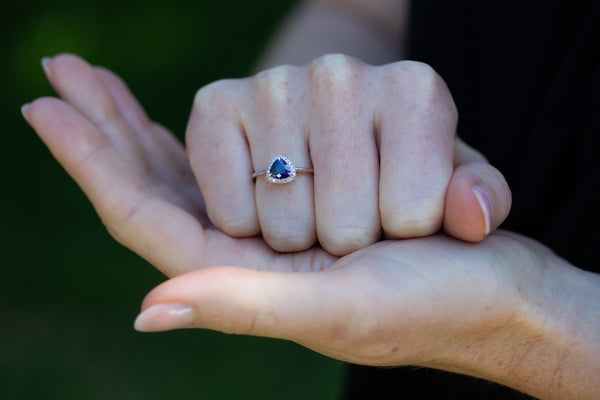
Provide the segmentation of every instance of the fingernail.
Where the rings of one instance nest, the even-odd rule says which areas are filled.
[[[49,63],[52,59],[51,57],[43,57],[41,61],[42,66],[45,73],[48,78],[50,78],[50,73],[48,65]]]
[[[191,327],[194,320],[193,309],[189,305],[181,303],[164,303],[152,306],[140,313],[135,320],[134,327],[137,331],[144,332],[153,332],[171,330]]]
[[[473,186],[473,191],[476,197],[483,212],[485,221],[485,235],[488,235],[490,233],[492,224],[492,207],[490,199],[488,195],[483,188],[477,186]]]
[[[29,110],[30,103],[25,103],[21,108],[21,112],[26,121],[30,122],[29,121],[28,115],[27,112],[28,108]]]

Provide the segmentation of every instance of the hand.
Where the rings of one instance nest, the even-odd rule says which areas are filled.
[[[111,72],[102,68],[94,68],[76,56],[65,54],[44,62],[46,74],[62,99],[40,98],[23,108],[24,116],[69,174],[73,177],[89,198],[110,234],[118,241],[141,256],[168,276],[174,276],[203,267],[223,264],[270,270],[319,270],[331,264],[336,259],[320,248],[314,247],[301,253],[281,255],[273,251],[261,238],[233,239],[216,229],[206,217],[202,198],[189,167],[185,151],[179,142],[163,127],[150,121],[123,82]]]
[[[44,98],[34,101],[25,111],[26,117],[56,157],[79,184],[90,199],[110,233],[118,240],[170,276],[216,265],[243,266],[253,269],[283,272],[301,272],[297,274],[254,275],[249,269],[208,269],[200,275],[186,275],[185,280],[170,281],[162,288],[169,288],[188,280],[190,286],[201,276],[215,283],[213,294],[218,298],[234,300],[245,293],[254,296],[252,282],[259,288],[263,277],[288,278],[298,282],[298,292],[288,292],[293,301],[287,324],[275,324],[276,329],[298,328],[297,336],[299,340],[328,354],[340,352],[340,358],[358,360],[361,353],[382,363],[392,362],[371,349],[357,347],[358,354],[347,356],[317,336],[325,332],[326,338],[349,340],[342,335],[347,328],[352,328],[350,333],[365,333],[353,341],[372,335],[373,322],[357,311],[370,309],[361,306],[365,296],[384,301],[390,290],[379,293],[377,284],[399,285],[395,272],[406,275],[409,270],[426,278],[416,286],[406,285],[413,290],[424,290],[433,266],[439,266],[435,273],[441,277],[458,271],[450,265],[441,264],[423,265],[424,249],[433,261],[437,251],[442,252],[445,261],[450,260],[454,252],[447,239],[436,237],[421,241],[391,242],[380,243],[339,260],[318,247],[299,253],[283,254],[275,252],[260,238],[232,239],[212,226],[204,213],[203,203],[188,166],[184,150],[168,131],[149,120],[126,87],[113,73],[101,68],[93,68],[80,59],[70,55],[61,55],[45,63],[46,73],[63,100]],[[232,307],[223,322],[222,330],[250,333],[261,324],[250,302],[248,306],[249,314]],[[324,314],[332,321],[353,322],[355,327],[339,325],[340,332],[333,326],[321,332],[314,332],[315,327],[306,325],[306,320],[317,322]],[[280,293],[284,294],[291,289],[284,284],[265,290],[264,295]],[[232,283],[244,284],[233,293],[222,286],[228,280],[216,278],[229,276]],[[145,308],[159,299],[164,302],[170,299],[153,294],[146,303]],[[205,285],[200,285],[195,296],[205,296]],[[406,271],[398,263],[419,266]],[[405,253],[406,261],[396,259],[398,251]],[[456,249],[460,252],[470,248],[465,243]],[[318,307],[326,313],[312,315]],[[478,265],[479,273],[485,273],[486,269]],[[463,286],[467,294],[470,281]],[[284,315],[271,314],[279,320]],[[307,339],[315,335],[314,344]],[[421,296],[426,296],[432,292],[424,291]],[[317,275],[308,272],[325,271]],[[310,336],[302,340],[303,332]],[[183,289],[178,296],[189,292]],[[269,300],[265,307],[273,307]],[[347,302],[352,296],[357,301]]]
[[[510,209],[511,195],[503,176],[480,155],[455,137],[457,114],[451,95],[441,78],[429,66],[414,62],[402,62],[375,67],[342,55],[326,55],[303,67],[283,66],[268,70],[248,79],[218,81],[201,89],[197,94],[187,132],[187,139],[191,165],[205,199],[209,218],[220,230],[233,237],[251,237],[261,233],[267,243],[276,251],[300,251],[311,247],[318,241],[331,254],[344,255],[378,241],[382,231],[386,238],[405,238],[425,236],[435,233],[442,227],[451,235],[464,240],[479,241],[502,222]],[[249,177],[253,171],[264,170],[272,159],[279,154],[288,156],[296,166],[314,167],[314,175],[301,174],[291,184],[275,185],[259,176],[254,183]]]
[[[518,316],[520,304],[533,301],[527,296],[537,292],[546,272],[542,266],[549,251],[530,247],[525,239],[501,230],[478,244],[470,244],[441,235],[397,241],[383,241],[341,258],[325,270],[305,273],[266,272],[226,266],[203,269],[174,278],[158,286],[145,299],[135,327],[143,331],[156,331],[184,328],[206,328],[231,333],[281,338],[294,341],[331,357],[359,364],[389,366],[412,364],[425,365],[445,361],[458,345],[472,343],[474,333],[488,338]]]
[[[469,244],[439,235],[421,239],[381,242],[338,260],[317,246],[303,252],[282,254],[273,251],[261,238],[232,239],[210,225],[181,145],[163,128],[149,120],[123,83],[110,71],[92,67],[77,57],[62,54],[44,64],[48,77],[63,99],[40,98],[23,108],[23,114],[64,167],[85,191],[112,236],[170,276],[220,264],[229,266],[206,268],[164,283],[147,297],[135,326],[141,330],[173,329],[183,325],[287,338],[337,358],[374,365],[418,364],[467,373],[508,384],[532,394],[554,391],[552,398],[566,398],[560,393],[570,393],[574,399],[600,391],[597,383],[599,349],[597,345],[598,277],[566,266],[541,245],[518,236],[498,231],[479,244]]]
[[[166,282],[154,289],[145,299],[135,327],[142,331],[157,331],[181,328],[206,328],[231,333],[280,338],[293,341],[330,357],[354,363],[379,366],[417,365],[466,374],[502,383],[537,397],[548,399],[595,398],[600,391],[598,380],[600,348],[597,338],[600,327],[598,313],[600,277],[571,267],[538,242],[507,232],[497,231],[480,243],[470,244],[440,234],[426,238],[379,242],[340,259],[324,271],[308,273],[265,272],[233,267],[215,267],[189,273]]]

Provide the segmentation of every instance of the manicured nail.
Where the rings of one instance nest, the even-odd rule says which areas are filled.
[[[26,121],[30,121],[29,120],[28,116],[27,111],[30,105],[30,103],[25,103],[21,108],[21,112]]]
[[[474,186],[473,191],[476,197],[483,212],[485,220],[485,235],[488,235],[490,233],[492,224],[492,207],[490,199],[488,195],[484,190],[484,189],[478,186]]]
[[[191,327],[194,320],[193,309],[189,305],[181,303],[164,303],[152,306],[140,313],[135,320],[134,327],[137,331],[144,332],[153,332],[171,330]]]
[[[50,57],[43,57],[41,61],[42,66],[45,73],[48,78],[50,78],[50,72],[48,66],[49,62],[53,59]]]

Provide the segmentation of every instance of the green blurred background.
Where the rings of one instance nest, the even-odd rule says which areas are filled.
[[[131,328],[143,296],[165,278],[152,267],[109,237],[87,200],[23,120],[19,111],[21,105],[43,95],[54,95],[39,66],[42,57],[71,51],[96,64],[104,65],[122,75],[152,118],[167,126],[182,139],[195,90],[216,79],[250,75],[267,39],[295,2],[290,0],[251,1],[97,1],[28,1],[3,5],[3,23],[0,27],[4,62],[0,63],[1,138],[0,153],[0,296],[1,308],[0,349],[0,399],[338,399],[345,366],[289,342],[229,335],[206,331],[184,331],[142,335]]]

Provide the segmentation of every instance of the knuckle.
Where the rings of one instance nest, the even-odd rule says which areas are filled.
[[[275,101],[280,100],[284,102],[288,99],[290,92],[289,88],[293,83],[297,75],[297,69],[299,68],[289,65],[282,65],[260,72],[251,78],[254,89],[261,95]]]
[[[207,137],[215,135],[215,129],[202,129],[206,127],[212,127],[215,122],[222,121],[238,121],[238,111],[237,100],[244,84],[244,79],[226,79],[213,82],[199,89],[194,96],[192,115],[188,123],[185,134],[185,141],[188,148],[193,150],[189,153],[194,157],[196,154],[195,150],[204,147],[197,144]]]
[[[298,67],[287,65],[283,65],[260,72],[251,78],[251,88],[253,100],[258,107],[261,113],[271,119],[275,119],[277,116],[286,115],[288,109],[293,102],[294,97],[300,92],[296,83],[298,75]]]
[[[437,90],[438,81],[441,79],[435,70],[427,64],[415,61],[401,61],[396,63],[391,64],[381,67],[385,69],[388,75],[390,83],[398,85],[406,86],[410,89],[416,89],[415,92],[422,90],[428,92]],[[419,93],[415,93],[417,96]]]
[[[194,99],[194,109],[202,113],[221,114],[232,108],[232,101],[235,95],[239,90],[240,80],[232,79],[225,79],[213,82],[199,89],[196,93]]]
[[[434,80],[438,75],[434,68],[427,64],[422,62],[407,60],[409,61],[403,61],[396,63],[399,67],[399,69],[402,73],[415,80],[421,82],[426,82]]]
[[[309,75],[313,86],[319,95],[324,95],[328,98],[347,97],[351,95],[353,90],[358,84],[362,70],[366,67],[361,62],[353,58],[339,54],[328,54],[315,59],[309,66]]]
[[[443,78],[429,65],[421,62],[413,61],[403,61],[396,63],[381,67],[387,70],[386,81],[389,88],[397,93],[404,94],[403,98],[408,99],[408,103],[413,105],[414,110],[421,110],[426,113],[447,119],[455,123],[458,119],[458,111],[450,92]]]

